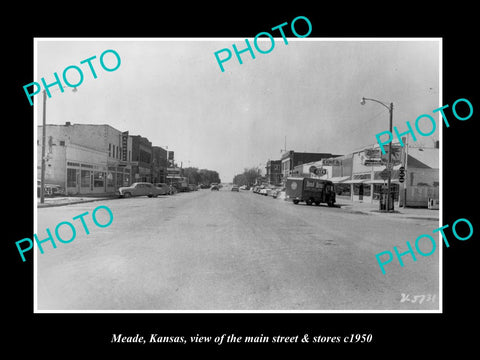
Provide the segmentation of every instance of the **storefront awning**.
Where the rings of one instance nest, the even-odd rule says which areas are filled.
[[[350,180],[345,181],[342,183],[347,184],[358,184],[363,183],[369,180],[365,179],[352,179]]]
[[[333,182],[334,183],[343,183],[346,181],[344,180],[350,179],[350,176],[342,176],[344,177],[339,177],[325,178],[325,180],[328,180]]]
[[[373,180],[369,180],[365,181],[365,184],[386,184],[387,182],[387,180],[384,180],[377,179]],[[391,179],[391,183],[399,183],[398,179]]]

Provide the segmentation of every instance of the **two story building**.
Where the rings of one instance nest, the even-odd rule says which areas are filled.
[[[63,125],[56,125],[52,124],[46,125],[45,166],[45,183],[63,186],[67,194],[85,194],[112,193],[121,186],[131,185],[131,161],[132,143],[128,137],[128,133],[122,132],[108,125],[74,124],[67,122]],[[37,126],[37,159],[38,179],[40,179],[42,148],[43,126]]]

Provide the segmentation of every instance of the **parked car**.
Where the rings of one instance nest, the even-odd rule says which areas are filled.
[[[285,188],[277,188],[276,190],[275,188],[272,194],[272,197],[275,198],[277,198],[282,191],[285,191]]]
[[[239,192],[239,188],[238,185],[233,185],[231,189],[231,191],[234,191]]]
[[[65,195],[65,191],[64,190],[60,185],[48,184],[44,184],[44,196],[58,196]],[[41,181],[37,181],[37,197],[40,197]]]
[[[261,186],[256,186],[256,190],[253,191],[258,194],[264,195],[265,191],[266,190],[264,185],[259,185]]]
[[[120,187],[117,192],[120,197],[128,198],[134,196],[141,196],[156,197],[161,194],[161,189],[154,186],[153,184],[144,182],[138,182],[131,185],[132,186],[124,187]]]
[[[197,191],[198,189],[196,185],[194,184],[190,184],[188,185],[189,191]]]
[[[166,195],[170,193],[170,189],[171,190],[169,185],[165,183],[155,183],[154,185],[161,191],[160,195]]]
[[[266,196],[272,196],[272,195],[274,191],[275,190],[271,188],[267,188],[266,191],[265,197]]]
[[[212,185],[211,190],[214,191],[219,191],[219,189],[218,185]]]
[[[169,185],[169,193],[167,194],[172,195],[173,195],[177,193],[177,190],[175,186],[171,185]]]

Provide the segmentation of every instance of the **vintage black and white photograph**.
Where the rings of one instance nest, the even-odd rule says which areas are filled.
[[[303,38],[287,32],[286,39],[271,30],[272,37],[239,38],[35,38],[35,82],[25,89],[25,107],[33,103],[35,119],[35,237],[18,245],[21,257],[32,251],[35,263],[34,312],[440,312],[442,308],[442,257],[441,210],[441,182],[442,114],[442,38]],[[468,115],[468,103],[460,102],[456,107],[459,117]],[[467,225],[459,223],[458,234],[465,236]]]

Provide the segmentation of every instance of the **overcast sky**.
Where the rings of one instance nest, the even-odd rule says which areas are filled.
[[[431,114],[439,105],[439,40],[405,41],[333,41],[329,39],[288,39],[288,46],[279,38],[270,54],[260,54],[254,49],[256,58],[252,59],[248,52],[242,54],[243,64],[239,64],[235,56],[223,64],[226,72],[221,72],[213,53],[223,48],[231,48],[234,42],[240,50],[245,47],[245,38],[192,40],[170,39],[144,40],[140,39],[124,40],[108,39],[60,40],[38,39],[36,82],[44,76],[47,83],[54,82],[54,71],[61,77],[64,67],[76,65],[82,68],[85,77],[77,92],[52,90],[52,98],[47,100],[47,124],[63,124],[67,121],[83,124],[108,124],[119,130],[146,137],[154,144],[175,151],[175,158],[184,165],[219,171],[222,181],[228,182],[246,167],[264,166],[267,160],[279,159],[287,136],[287,150],[344,154],[363,146],[376,143],[375,134],[388,129],[389,112],[379,104],[370,102],[363,106],[359,103],[363,96],[394,104],[394,125],[406,130],[405,120],[414,123],[419,114]],[[105,72],[99,64],[100,53],[113,48],[121,57],[121,65],[115,72]],[[98,77],[94,80],[87,65],[79,62],[94,55],[98,58],[92,61]],[[432,137],[418,139],[427,146],[439,137],[438,129]],[[41,96],[35,98],[39,122],[42,113]],[[105,61],[110,67],[116,63],[113,54],[106,54]],[[69,81],[75,82],[75,71],[69,71]],[[268,50],[270,41],[259,45]]]

